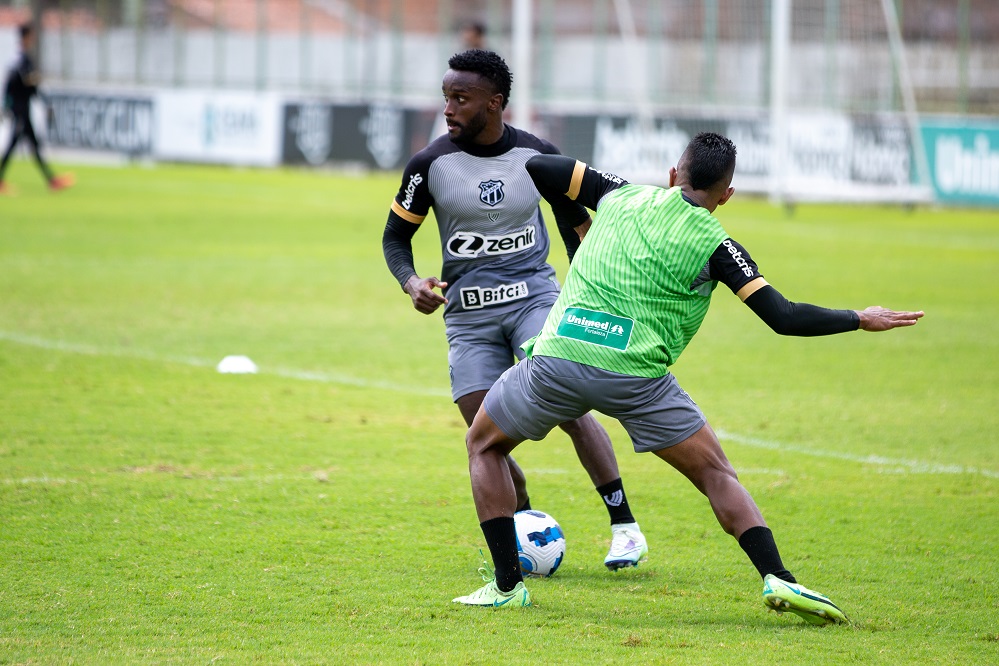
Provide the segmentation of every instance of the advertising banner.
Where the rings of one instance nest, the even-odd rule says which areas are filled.
[[[259,166],[273,166],[280,162],[280,99],[276,94],[247,92],[211,92],[180,90],[165,90],[156,94],[157,108],[155,128],[155,157],[164,160],[207,162]]]
[[[86,94],[58,91],[45,94],[51,110],[48,117],[47,141],[55,146],[101,151],[111,151],[133,156],[143,156],[151,153],[153,145],[154,108],[152,99],[138,96],[122,96],[107,94]]]
[[[614,173],[631,181],[665,185],[670,167],[675,165],[689,141],[699,132],[710,131],[724,134],[733,139],[738,149],[738,179],[744,183],[767,175],[769,168],[769,127],[764,121],[753,119],[731,121],[715,118],[677,116],[666,118],[643,119],[619,116],[573,116],[550,115],[541,117],[539,131],[543,137],[555,143],[562,153],[584,161],[598,169]]]
[[[918,201],[934,196],[940,202],[999,205],[999,120],[962,117],[925,117],[921,125],[933,191],[919,185],[909,127],[898,114],[790,113],[787,118],[787,149],[781,169],[784,185],[776,190],[773,171],[775,157],[768,114],[705,115],[692,112],[646,118],[608,114],[541,113],[535,117],[535,134],[553,142],[564,153],[635,182],[664,184],[688,141],[699,131],[716,131],[733,139],[738,150],[735,186],[746,192],[785,192],[790,199]],[[57,89],[48,92],[49,115],[39,103],[36,124],[51,146],[168,160],[271,167],[280,163],[306,165],[351,165],[396,171],[443,131],[440,108],[411,109],[392,103],[343,104],[286,97],[277,93],[164,89],[157,91],[88,91]]]
[[[318,166],[329,163],[352,163],[378,169],[402,169],[411,155],[410,139],[413,112],[392,104],[348,105],[336,105],[320,102],[296,102],[284,105],[282,159],[284,163]]]
[[[923,122],[921,127],[926,148],[934,187],[938,200],[944,202],[959,202],[999,206],[999,123],[962,118],[953,120],[935,119]]]
[[[541,116],[542,134],[561,148],[562,152],[636,182],[665,183],[669,168],[675,165],[691,138],[702,131],[718,132],[732,139],[738,149],[737,170],[734,185],[748,191],[766,191],[769,186],[774,157],[769,117],[763,115],[736,118],[693,116],[675,116],[644,119],[616,116]],[[910,134],[902,119],[891,116],[853,116],[845,114],[790,114],[787,125],[788,141],[784,172],[789,190],[833,196],[846,186],[894,193],[914,183]]]

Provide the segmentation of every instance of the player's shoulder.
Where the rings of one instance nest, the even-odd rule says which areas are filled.
[[[535,150],[539,153],[544,154],[560,154],[559,150],[554,144],[547,140],[539,137],[525,130],[510,126],[514,134],[514,145],[519,148],[526,148]]]
[[[424,171],[428,169],[433,162],[443,156],[461,151],[446,135],[442,135],[412,156],[409,161],[406,167],[407,171]]]

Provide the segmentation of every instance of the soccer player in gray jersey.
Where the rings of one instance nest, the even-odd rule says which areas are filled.
[[[453,600],[462,604],[504,608],[530,605],[530,597],[519,572],[512,516],[514,501],[512,484],[501,462],[523,439],[539,440],[559,422],[593,409],[618,419],[631,436],[636,452],[653,452],[688,478],[706,496],[723,530],[735,537],[763,579],[763,603],[777,612],[791,612],[814,624],[847,622],[845,614],[823,595],[801,586],[784,566],[772,534],[755,502],[739,481],[706,418],[669,371],[703,321],[715,286],[721,281],[777,333],[802,336],[825,335],[857,330],[880,331],[916,324],[923,312],[898,312],[879,307],[862,310],[835,310],[787,300],[763,278],[747,250],[730,238],[712,212],[731,198],[736,151],[730,139],[708,132],[694,137],[669,175],[670,189],[632,184],[567,157],[539,154],[525,165],[543,196],[556,207],[575,200],[597,211],[569,271],[566,282],[539,336],[528,344],[528,359],[504,373],[489,392],[466,437],[476,509],[495,565],[495,579],[473,593]]]
[[[431,314],[443,306],[449,355],[452,395],[466,423],[470,425],[486,393],[499,376],[524,354],[520,346],[538,333],[559,291],[554,269],[547,262],[549,240],[539,206],[541,196],[523,165],[537,154],[559,154],[553,144],[503,123],[502,114],[509,100],[512,76],[504,60],[494,52],[472,49],[451,57],[443,80],[444,116],[449,130],[410,160],[391,208],[383,237],[383,250],[389,268],[420,313]],[[586,413],[561,424],[609,513],[612,531],[611,546],[604,563],[611,570],[637,565],[647,553],[646,540],[630,510],[609,436],[593,416]],[[419,277],[414,267],[411,239],[432,207],[441,237],[443,265],[440,277]],[[581,240],[574,227],[585,227],[590,214],[576,202],[566,202],[553,208],[571,259]],[[531,508],[524,475],[512,457],[506,456],[503,463],[515,482],[517,511]]]

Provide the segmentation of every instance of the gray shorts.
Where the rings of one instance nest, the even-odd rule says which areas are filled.
[[[488,309],[477,312],[475,317],[449,317],[446,321],[446,333],[449,346],[448,357],[452,396],[455,401],[467,394],[477,391],[489,389],[501,375],[513,365],[516,359],[522,359],[526,356],[519,346],[539,333],[558,294],[552,292],[541,294],[512,308],[508,307],[491,313]]]
[[[558,424],[578,418],[590,410],[595,410],[620,421],[631,438],[636,452],[654,451],[678,444],[697,432],[707,422],[700,409],[670,374],[659,378],[643,378],[620,374],[557,358],[538,356],[522,362],[505,372],[485,397],[484,406],[488,415],[509,438],[516,440],[541,440]]]

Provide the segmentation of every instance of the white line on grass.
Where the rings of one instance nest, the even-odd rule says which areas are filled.
[[[872,454],[867,456],[827,450],[818,450],[745,436],[721,430],[715,430],[719,438],[749,447],[802,454],[817,457],[830,458],[865,464],[889,467],[893,467],[900,471],[917,474],[976,474],[991,478],[999,478],[999,472],[991,470],[959,465],[944,465],[913,460],[889,458]]]
[[[326,479],[313,475],[289,475],[281,474],[236,476],[232,475],[225,475],[199,474],[189,475],[180,470],[158,473],[157,474],[188,480],[199,480],[223,483],[239,483],[243,482],[270,483],[285,481],[300,481],[320,484],[325,483]],[[58,478],[43,476],[41,477],[33,477],[0,479],[0,483],[10,486],[31,485],[63,485],[84,483],[80,480],[71,478]],[[124,475],[131,473],[119,470]]]
[[[3,484],[8,485],[61,485],[78,483],[76,479],[55,478],[43,476],[41,477],[29,477],[17,479],[4,479],[0,480]]]
[[[91,345],[43,338],[6,331],[0,331],[0,339],[19,344],[56,351],[95,356],[109,356],[133,358],[150,361],[174,363],[189,366],[214,368],[218,361],[190,356],[178,356],[164,355],[139,349],[98,347]],[[400,392],[414,394],[444,397],[450,397],[450,391],[443,389],[409,386],[397,383],[360,378],[340,373],[304,370],[281,367],[263,368],[264,373],[293,379]]]
[[[999,478],[999,471],[959,465],[943,465],[915,460],[897,459],[874,455],[860,455],[798,446],[746,436],[722,430],[715,430],[720,438],[749,447],[835,459],[864,464],[892,468],[897,472],[917,474],[965,474],[980,475],[989,478]],[[215,362],[202,358],[162,355],[136,349],[111,349],[57,340],[52,340],[6,331],[0,331],[0,339],[19,344],[58,351],[78,354],[128,357],[160,362],[167,362],[199,367],[215,367]],[[418,387],[351,376],[340,373],[321,372],[278,367],[274,368],[263,368],[264,373],[293,379],[393,391],[423,395],[450,397],[450,392],[444,389]]]

